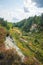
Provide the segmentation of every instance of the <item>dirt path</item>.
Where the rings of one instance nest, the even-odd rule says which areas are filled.
[[[16,50],[18,54],[22,59],[23,60],[25,56],[23,54],[19,48],[17,47],[15,42],[13,42],[13,41],[9,36],[7,37],[6,38],[5,43],[6,49],[11,49],[12,48],[16,49]]]

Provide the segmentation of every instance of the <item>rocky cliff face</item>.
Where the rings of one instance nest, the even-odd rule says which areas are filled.
[[[31,28],[30,29],[31,32],[38,32],[38,25],[36,24],[32,24]]]

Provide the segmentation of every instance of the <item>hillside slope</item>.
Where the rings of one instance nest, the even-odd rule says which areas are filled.
[[[32,31],[36,30],[41,31],[43,31],[43,14],[40,16],[29,17],[28,19],[25,19],[17,23],[14,23],[13,26],[16,27],[23,29],[21,30],[27,32],[28,32],[32,30]],[[32,27],[33,27],[33,28],[32,29]]]

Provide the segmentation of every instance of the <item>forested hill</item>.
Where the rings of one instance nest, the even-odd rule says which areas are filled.
[[[27,31],[25,32],[33,31],[31,32],[36,31],[36,32],[39,31],[43,31],[43,14],[39,16],[30,17],[27,19],[25,19],[17,23],[14,23],[13,26],[16,27],[23,29],[21,30],[23,31]]]
[[[0,18],[0,26],[3,27],[4,27],[8,30],[12,27],[12,23],[7,21],[8,20],[4,20],[4,18]]]

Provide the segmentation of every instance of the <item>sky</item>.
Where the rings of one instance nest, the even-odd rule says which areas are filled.
[[[0,0],[0,17],[2,17],[3,18],[9,22],[17,22],[23,19],[30,17],[30,16],[39,15],[42,13],[43,13],[43,0]]]

